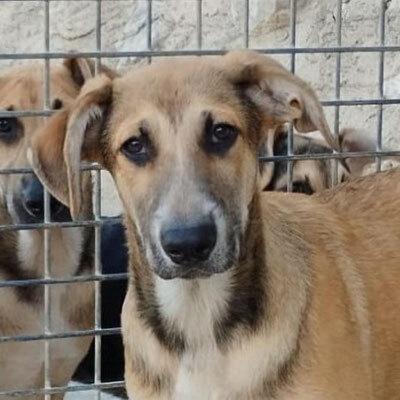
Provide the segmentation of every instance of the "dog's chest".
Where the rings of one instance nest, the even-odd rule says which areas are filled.
[[[215,343],[214,334],[215,325],[225,314],[230,296],[230,273],[229,272],[217,275],[208,279],[192,281],[187,281],[179,279],[168,281],[158,278],[156,281],[156,295],[157,299],[163,319],[168,328],[183,336],[189,342],[197,346],[205,343],[210,344]]]
[[[71,229],[63,231],[58,230],[51,232],[50,237],[49,266],[50,278],[68,278],[73,276],[78,269],[82,252],[82,232],[78,229]],[[54,332],[64,332],[73,329],[67,318],[68,310],[75,306],[76,301],[83,301],[74,294],[79,285],[69,284],[59,284],[49,286],[50,300],[50,308],[51,312],[50,319],[51,330]],[[44,276],[44,266],[45,262],[44,245],[44,239],[43,235],[37,232],[21,231],[18,244],[19,258],[23,269],[39,277]],[[42,306],[39,312],[41,314],[44,307],[44,299],[42,296]],[[41,326],[44,317],[39,319]]]
[[[225,384],[226,378],[224,371],[226,367],[226,361],[222,355],[216,350],[212,350],[204,348],[194,353],[187,353],[182,357],[175,381],[174,394],[172,397],[181,400],[189,398],[195,400],[199,399],[210,400],[222,400],[226,398]]]
[[[181,359],[175,380],[172,399],[211,400],[256,400],[260,399],[267,400],[266,394],[261,394],[264,380],[270,376],[270,371],[267,364],[268,356],[267,351],[260,346],[260,337],[253,340],[236,346],[226,353],[215,348],[200,348],[194,352],[187,352]]]
[[[169,324],[169,328],[179,331],[185,339],[187,346],[179,360],[176,374],[173,378],[172,399],[181,400],[185,399],[198,400],[231,400],[242,399],[250,400],[257,399],[252,394],[260,385],[262,381],[270,372],[268,366],[272,356],[276,356],[263,335],[255,335],[250,339],[244,338],[222,346],[218,344],[215,335],[215,326],[225,318],[231,293],[230,277],[229,272],[221,275],[216,275],[210,279],[198,282],[174,281],[165,281],[159,280],[156,285],[157,297],[164,320]],[[136,347],[141,344],[136,342]]]
[[[5,326],[0,325],[0,334],[21,335],[39,335],[44,333],[44,289],[41,285],[32,300],[21,301],[18,297],[18,293],[13,289],[0,291],[0,323],[2,319],[11,322]],[[0,374],[0,387],[20,387],[21,382],[26,382],[29,388],[33,385],[44,364],[44,345],[42,341],[24,343],[12,342],[3,344],[0,353],[0,371],[7,371],[7,374]],[[88,290],[82,290],[81,284],[57,284],[48,286],[50,294],[50,333],[64,333],[74,331],[78,328],[71,320],[71,312],[91,301],[92,293]],[[67,278],[76,273],[82,252],[82,237],[81,232],[67,231],[61,235],[51,235],[50,248],[50,274],[52,278]],[[18,254],[21,268],[30,275],[42,277],[44,260],[43,247],[43,236],[34,231],[21,231],[18,243]],[[81,358],[85,349],[80,338],[70,338],[50,341],[50,348],[51,368],[60,368],[74,363]],[[27,368],[21,368],[22,364]]]

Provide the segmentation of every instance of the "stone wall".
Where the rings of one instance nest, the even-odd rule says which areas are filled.
[[[147,46],[147,0],[103,0],[102,15],[102,48],[107,51],[145,50]],[[4,1],[0,2],[0,51],[13,52],[37,52],[44,50],[44,3],[39,1]],[[197,0],[153,0],[152,5],[152,43],[154,50],[197,49]],[[51,50],[57,51],[74,50],[86,51],[95,50],[96,3],[92,1],[78,0],[50,2],[51,22]],[[206,49],[223,49],[243,47],[245,0],[203,0],[203,25],[202,46]],[[251,48],[285,47],[290,45],[290,21],[289,0],[250,0],[249,43]],[[336,0],[297,0],[296,45],[300,47],[324,47],[337,45],[336,24]],[[381,0],[343,0],[342,46],[374,46],[380,43],[379,16]],[[341,62],[341,98],[346,99],[365,99],[379,97],[378,77],[379,65],[379,53],[344,53]],[[296,58],[296,72],[313,86],[322,100],[334,99],[335,95],[335,82],[336,54],[298,54]],[[375,131],[377,126],[377,106],[361,106],[342,107],[340,113],[340,126],[356,126]],[[391,98],[400,98],[400,53],[390,52],[385,54],[384,75],[384,97]],[[400,148],[400,136],[397,131],[400,124],[400,105],[384,106],[384,143],[391,148]],[[400,0],[387,0],[385,44],[390,45],[400,45]],[[105,60],[106,63],[122,70],[141,60],[123,58]],[[106,204],[112,206],[111,214],[117,212],[112,193],[106,195]],[[326,107],[329,122],[333,125],[333,107]],[[289,66],[290,56],[283,55],[276,57]],[[0,61],[1,70],[16,61]]]

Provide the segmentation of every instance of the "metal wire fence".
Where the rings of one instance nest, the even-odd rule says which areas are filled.
[[[45,230],[44,249],[44,274],[42,278],[30,280],[0,280],[0,289],[13,287],[44,286],[44,334],[31,334],[16,336],[0,336],[0,344],[8,342],[23,342],[44,341],[44,387],[39,389],[0,392],[0,397],[9,396],[43,395],[48,400],[52,394],[91,390],[97,390],[96,398],[100,398],[100,390],[123,387],[124,381],[102,383],[100,374],[102,337],[121,333],[119,328],[102,328],[101,313],[102,300],[101,295],[101,282],[126,279],[127,274],[123,273],[108,275],[103,274],[100,257],[101,226],[105,223],[101,218],[101,190],[100,165],[83,165],[81,170],[92,170],[94,177],[94,219],[89,221],[71,222],[51,222],[49,195],[45,189],[44,223],[26,224],[0,225],[0,231],[29,230],[34,229]],[[296,0],[290,0],[290,46],[280,48],[257,48],[263,53],[275,55],[290,55],[290,69],[296,73],[296,56],[300,54],[322,54],[329,53],[335,55],[336,71],[332,78],[335,82],[335,97],[322,102],[324,107],[334,107],[334,133],[339,134],[340,107],[363,105],[377,105],[376,151],[367,151],[355,153],[293,155],[293,130],[289,131],[288,154],[284,156],[262,157],[262,161],[287,161],[288,190],[290,190],[293,178],[292,162],[297,160],[312,159],[333,159],[357,157],[376,157],[379,169],[381,156],[400,156],[400,151],[382,151],[383,106],[400,104],[400,98],[384,98],[384,61],[386,52],[400,53],[400,45],[385,45],[385,28],[387,0],[380,0],[379,31],[379,45],[371,46],[342,46],[342,0],[337,0],[336,19],[336,45],[328,47],[296,47]],[[44,84],[43,88],[44,106],[43,110],[18,110],[10,111],[0,110],[0,118],[13,117],[38,117],[49,116],[54,112],[50,109],[50,60],[68,58],[79,56],[96,58],[96,70],[100,68],[101,60],[105,58],[122,58],[137,57],[144,58],[167,57],[195,55],[221,55],[225,51],[203,48],[203,0],[197,0],[197,19],[196,49],[160,51],[152,48],[152,0],[147,0],[147,49],[139,51],[103,51],[102,46],[102,4],[109,0],[91,0],[96,3],[95,38],[95,50],[71,53],[66,51],[50,51],[50,2],[55,2],[60,0],[40,0],[44,5],[44,52],[0,52],[0,60],[44,60]],[[95,231],[94,270],[92,275],[76,276],[69,278],[56,278],[52,276],[50,249],[50,229],[55,227],[68,229],[74,227],[93,227]],[[50,377],[50,342],[55,339],[72,338],[79,336],[93,336],[95,343],[95,369],[94,383],[63,387],[52,387]],[[51,315],[50,286],[77,282],[94,282],[95,290],[95,315],[94,326],[91,330],[54,333],[51,328]],[[379,96],[374,98],[358,99],[341,99],[341,73],[342,55],[347,53],[377,53],[379,57],[378,88]],[[239,0],[244,2],[242,47],[249,48],[249,17],[251,6],[251,0]],[[0,168],[0,175],[31,173],[31,168]],[[0,4],[0,9],[4,3],[21,0],[2,0]]]

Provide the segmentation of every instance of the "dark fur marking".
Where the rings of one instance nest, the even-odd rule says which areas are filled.
[[[22,270],[18,257],[17,246],[17,236],[15,232],[0,232],[0,270],[5,276],[7,280],[20,280],[37,279],[39,277]],[[42,298],[43,292],[42,288],[40,286],[30,285],[29,286],[17,287],[14,288],[20,301],[35,304],[39,303],[40,299]]]
[[[258,147],[261,140],[262,130],[261,128],[262,124],[262,118],[255,103],[251,99],[245,92],[246,88],[239,85],[240,86],[236,86],[236,94],[239,100],[242,105],[246,120],[247,124],[247,134],[245,138],[251,149],[256,152]]]
[[[74,275],[82,275],[85,273],[91,273],[93,269],[94,263],[94,228],[85,228],[84,233],[85,240],[83,244],[83,250],[81,254],[78,269]]]
[[[130,249],[130,270],[133,275],[133,279],[130,279],[129,284],[134,286],[134,291],[137,304],[136,304],[140,317],[148,328],[150,328],[161,344],[172,353],[178,354],[182,354],[186,347],[185,339],[181,333],[168,328],[167,324],[163,320],[155,294],[154,284],[151,275],[151,267],[148,265],[141,242],[136,231],[134,223],[126,217],[125,224],[131,237],[133,236],[135,242],[138,246],[137,251]],[[128,239],[128,244],[130,247],[130,240]],[[138,273],[138,269],[141,269],[140,273]]]
[[[265,273],[265,256],[263,250],[261,226],[257,224],[259,220],[258,199],[256,195],[249,207],[249,224],[240,245],[241,252],[239,258],[238,265],[233,267],[235,271],[232,287],[233,294],[226,315],[214,324],[214,333],[217,343],[221,347],[225,347],[232,337],[236,329],[243,328],[253,331],[257,329],[265,313],[266,295],[262,280]],[[244,140],[255,153],[261,140],[261,116],[259,110],[246,93],[247,85],[235,85],[235,92],[243,108],[247,126],[247,130]]]
[[[166,375],[155,374],[150,372],[147,367],[145,361],[141,357],[135,356],[131,361],[131,368],[136,372],[136,376],[141,380],[143,386],[147,388],[151,388],[153,394],[159,393],[167,387],[170,386],[171,379]]]
[[[181,333],[168,328],[160,313],[159,306],[155,297],[153,285],[146,287],[143,285],[139,276],[135,276],[134,282],[136,298],[137,300],[137,307],[141,318],[150,329],[152,330],[158,341],[172,353],[182,354],[186,347],[185,339]]]
[[[259,220],[257,205],[257,195],[250,206],[249,223],[244,238],[245,242],[240,244],[242,251],[239,258],[238,265],[233,267],[235,270],[232,286],[233,295],[230,301],[226,315],[221,320],[216,322],[214,328],[214,332],[217,343],[220,347],[225,347],[232,337],[236,329],[241,327],[252,331],[253,332],[257,329],[265,314],[265,305],[267,301],[267,294],[264,289],[263,282],[266,270],[265,265],[265,256],[262,243],[263,237],[260,225],[255,222]]]

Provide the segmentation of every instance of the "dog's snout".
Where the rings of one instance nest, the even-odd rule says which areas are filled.
[[[43,214],[44,208],[44,192],[43,187],[39,180],[34,176],[28,176],[23,179],[22,192],[23,201],[24,205],[28,212],[34,216],[39,216]]]
[[[193,224],[183,224],[165,227],[161,232],[161,244],[165,252],[172,261],[178,264],[183,264],[188,263],[199,262],[207,260],[215,246],[217,238],[217,230],[214,221],[204,221]]]
[[[22,190],[22,198],[23,204],[25,208],[31,216],[38,218],[42,218],[44,214],[44,190],[43,186],[36,176],[32,175],[33,176],[28,176],[23,179]],[[52,197],[50,197],[50,210],[52,214],[59,212],[63,205],[56,200]]]

